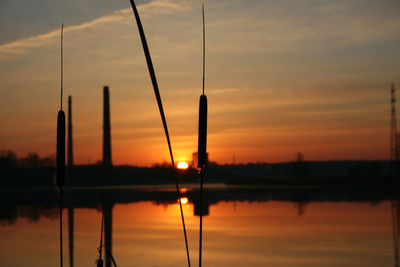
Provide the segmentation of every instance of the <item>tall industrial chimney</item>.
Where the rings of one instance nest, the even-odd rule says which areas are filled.
[[[103,117],[104,121],[103,122],[103,165],[111,167],[112,166],[111,155],[111,148],[110,117],[110,109],[109,92],[109,88],[108,86],[104,86],[104,110]]]
[[[69,167],[73,166],[73,150],[72,131],[72,98],[70,95],[68,98],[68,151],[67,166]]]

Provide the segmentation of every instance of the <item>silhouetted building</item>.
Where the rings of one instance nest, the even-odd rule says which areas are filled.
[[[109,88],[108,86],[104,86],[104,99],[103,112],[104,110],[103,117],[103,165],[106,166],[112,166],[111,153],[111,141],[110,112]]]

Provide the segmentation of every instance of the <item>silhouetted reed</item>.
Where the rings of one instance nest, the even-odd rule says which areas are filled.
[[[202,95],[200,96],[199,107],[199,115],[198,138],[198,167],[200,170],[200,215],[199,238],[199,267],[201,267],[202,263],[202,228],[203,206],[203,183],[204,169],[207,163],[207,154],[206,150],[207,138],[207,98],[205,94],[205,26],[204,7],[204,3],[202,6],[203,32],[203,64]]]
[[[60,225],[60,266],[63,267],[63,256],[62,225],[62,188],[65,182],[65,114],[62,108],[63,84],[63,25],[62,23],[61,34],[61,89],[60,106],[60,110],[58,111],[57,122],[57,173],[56,171],[57,179],[57,185],[59,188],[60,195],[59,200]]]
[[[170,154],[171,162],[172,169],[175,169],[175,165],[167,125],[162,103],[154,70],[149,50],[140,18],[135,4],[133,0],[130,0],[131,4],[136,20],[144,52],[148,68],[152,83],[154,91],[158,105],[160,114],[162,120],[165,133],[167,141]],[[179,203],[181,217],[184,235],[188,265],[190,267],[190,258],[187,237],[185,224],[184,217],[181,200],[181,193],[179,187],[178,181],[175,175],[175,181],[177,194],[177,198]]]

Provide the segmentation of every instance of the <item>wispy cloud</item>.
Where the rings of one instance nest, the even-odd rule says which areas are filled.
[[[0,45],[0,56],[3,55],[15,54],[19,55],[24,53],[29,49],[43,46],[53,41],[60,36],[60,29],[56,29],[47,33],[21,39],[8,43]],[[102,24],[117,22],[127,22],[133,19],[132,11],[131,8],[127,8],[111,12],[113,13],[77,25],[67,26],[64,28],[64,32],[72,32],[84,30],[90,28],[96,27]],[[156,14],[169,14],[178,11],[187,10],[189,6],[187,1],[156,0],[152,1],[152,2],[138,6],[140,12],[142,17],[150,16]]]

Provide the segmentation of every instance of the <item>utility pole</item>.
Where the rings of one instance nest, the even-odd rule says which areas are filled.
[[[399,152],[398,145],[399,147],[398,140],[397,130],[396,115],[396,107],[395,88],[394,83],[392,83],[391,86],[391,124],[390,145],[390,159],[392,163],[399,160]]]
[[[397,173],[398,169],[399,157],[399,151],[400,139],[399,141],[400,134],[397,133],[396,112],[396,108],[395,87],[393,82],[391,85],[391,124],[390,147],[390,161],[391,161],[390,165],[391,175],[393,176]],[[391,200],[392,216],[393,237],[394,245],[394,249],[395,267],[399,267],[400,238],[400,201],[396,200]]]

